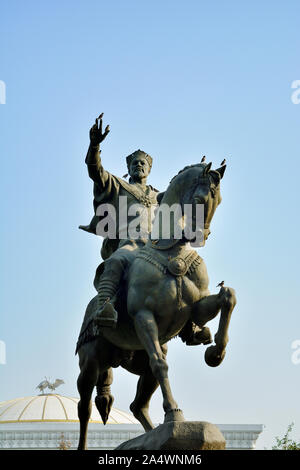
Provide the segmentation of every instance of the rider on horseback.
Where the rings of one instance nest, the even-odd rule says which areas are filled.
[[[114,307],[117,294],[125,270],[133,260],[137,249],[144,246],[148,239],[152,224],[154,213],[162,194],[159,195],[157,190],[151,186],[146,184],[147,178],[152,168],[152,157],[141,150],[137,150],[126,158],[130,178],[128,182],[109,173],[103,168],[100,157],[100,144],[105,138],[109,132],[109,125],[102,134],[102,113],[90,130],[90,144],[85,162],[86,162],[90,178],[94,181],[94,206],[95,214],[89,226],[80,226],[80,228],[91,233],[97,234],[97,225],[101,219],[97,214],[97,209],[100,204],[109,203],[116,209],[116,229],[117,237],[113,239],[108,237],[104,239],[101,251],[101,255],[105,262],[98,268],[97,274],[100,268],[101,276],[96,275],[95,286],[98,292],[98,307],[95,318],[98,325],[106,327],[113,327],[117,324],[118,315]],[[121,231],[128,228],[121,225],[125,223],[118,217],[120,206],[120,196],[127,197],[127,226],[144,212],[144,221],[146,216],[146,227],[143,223],[143,231],[140,227],[140,236],[134,239],[118,237]],[[205,344],[211,341],[204,331],[189,320],[179,335],[184,342],[189,345]],[[140,212],[130,215],[130,207],[139,203]]]

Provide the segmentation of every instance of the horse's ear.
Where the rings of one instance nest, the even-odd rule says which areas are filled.
[[[207,164],[204,169],[204,175],[207,175],[211,168],[212,164],[212,162],[211,162]]]
[[[219,173],[221,180],[223,177],[226,169],[226,165],[224,165],[219,168],[214,171],[217,171]]]

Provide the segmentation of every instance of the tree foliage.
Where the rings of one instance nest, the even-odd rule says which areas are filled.
[[[288,427],[287,431],[286,432],[282,438],[276,437],[276,445],[272,447],[272,450],[300,450],[300,442],[297,443],[297,442],[291,439],[290,435],[292,431],[294,424],[295,423],[291,423]]]

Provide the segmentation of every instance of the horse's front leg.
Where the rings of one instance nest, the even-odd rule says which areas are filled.
[[[165,413],[165,421],[183,421],[184,419],[182,413],[173,397],[170,386],[168,375],[168,366],[163,352],[159,342],[158,330],[155,318],[152,312],[146,309],[141,309],[134,314],[133,318],[136,332],[149,357],[149,364],[153,374],[159,383],[160,385],[163,397],[163,406]]]
[[[205,360],[208,365],[214,367],[218,366],[224,358],[225,354],[225,349],[228,342],[228,330],[232,311],[236,304],[236,298],[234,289],[227,287],[222,287],[218,295],[211,295],[204,298],[197,302],[193,308],[192,319],[198,326],[202,327],[209,321],[216,317],[220,310],[221,312],[218,330],[214,337],[216,345],[208,347],[205,354]]]

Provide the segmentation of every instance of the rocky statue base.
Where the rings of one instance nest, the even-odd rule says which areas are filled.
[[[220,430],[214,425],[210,423],[202,421],[172,421],[160,425],[154,429],[142,435],[127,441],[118,446],[115,450],[224,450],[226,444],[225,439]]]

